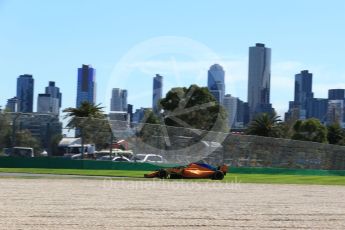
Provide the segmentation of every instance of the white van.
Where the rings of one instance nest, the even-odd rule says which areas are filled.
[[[27,147],[13,147],[10,152],[9,156],[20,157],[34,157],[34,152],[33,148]]]

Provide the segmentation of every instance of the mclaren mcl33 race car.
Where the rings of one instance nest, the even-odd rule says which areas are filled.
[[[224,165],[217,167],[217,168],[212,166],[208,164],[200,163],[192,163],[186,166],[185,166],[170,168],[160,169],[154,172],[147,174],[144,175],[145,179],[146,178],[177,179],[205,179],[222,180],[226,174],[228,170],[228,166]]]

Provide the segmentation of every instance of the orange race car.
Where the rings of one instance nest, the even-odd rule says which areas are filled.
[[[192,163],[188,165],[180,167],[161,169],[158,170],[149,174],[145,174],[144,177],[147,178],[155,178],[155,177],[163,179],[169,178],[172,179],[180,179],[184,178],[189,179],[207,179],[222,180],[226,174],[228,170],[228,166],[224,165],[220,166],[216,168],[210,165],[202,163]]]

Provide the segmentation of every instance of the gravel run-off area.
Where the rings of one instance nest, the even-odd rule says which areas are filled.
[[[0,178],[0,229],[30,229],[34,230],[45,229],[178,229],[302,229],[345,229],[345,186],[292,185],[278,185],[256,184],[201,182],[146,180],[135,181],[103,179],[29,178]]]

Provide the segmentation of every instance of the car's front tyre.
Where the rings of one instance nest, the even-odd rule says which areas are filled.
[[[161,168],[158,172],[158,177],[161,179],[167,179],[168,175],[168,172],[166,170],[162,169]]]

